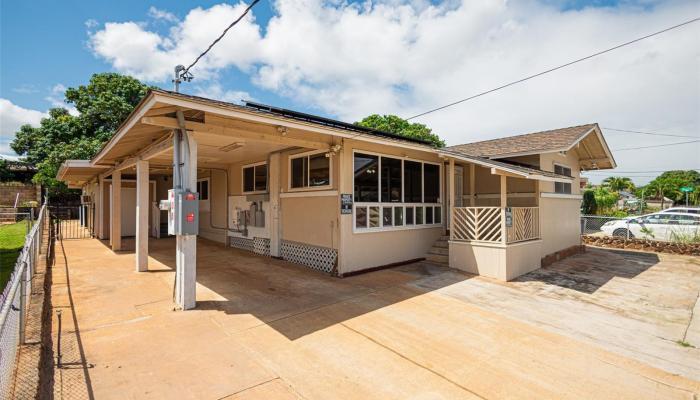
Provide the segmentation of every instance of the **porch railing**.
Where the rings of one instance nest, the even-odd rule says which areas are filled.
[[[512,243],[540,238],[539,207],[533,207],[454,207],[450,232],[450,240],[461,241],[472,241],[498,243]]]

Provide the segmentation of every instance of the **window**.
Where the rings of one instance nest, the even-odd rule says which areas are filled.
[[[422,202],[422,163],[411,161],[404,161],[404,189],[405,191],[404,202],[411,203],[418,203]]]
[[[385,157],[381,157],[381,202],[402,202],[402,181],[401,177],[402,161],[398,159]]]
[[[424,184],[424,198],[423,202],[428,203],[436,203],[439,201],[440,183],[440,169],[438,165],[430,164],[424,164],[423,180]]]
[[[354,195],[355,201],[362,202],[379,202],[378,178],[379,179],[378,168],[379,156],[356,153],[354,157]]]
[[[263,163],[243,167],[243,193],[263,192],[267,190],[267,165]]]
[[[330,158],[326,157],[325,153],[316,153],[314,154],[299,156],[290,158],[290,188],[297,189],[330,186]]]
[[[196,190],[199,195],[199,200],[208,200],[209,198],[209,180],[208,178],[206,179],[202,179],[197,181],[196,188]]]
[[[555,182],[555,193],[570,194],[572,193],[572,184],[563,182]],[[554,173],[571,177],[571,168],[556,164],[554,166]]]
[[[433,226],[442,223],[440,196],[440,165],[387,156],[375,155],[358,152],[354,154],[354,171],[355,229],[368,230],[375,228],[387,230],[414,228],[420,226]]]

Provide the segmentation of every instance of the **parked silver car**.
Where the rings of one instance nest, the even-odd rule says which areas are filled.
[[[606,223],[601,227],[601,231],[608,235],[634,238],[634,237],[667,241],[679,241],[692,240],[700,237],[700,214],[696,214],[684,212],[672,212],[666,211],[620,220],[610,221]]]

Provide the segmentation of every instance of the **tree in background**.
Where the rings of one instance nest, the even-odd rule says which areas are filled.
[[[149,88],[134,78],[114,73],[93,74],[88,84],[66,90],[65,95],[66,103],[74,105],[80,115],[74,117],[64,108],[53,108],[49,110],[49,116],[42,119],[38,127],[23,125],[16,133],[15,138],[10,146],[18,154],[37,167],[37,172],[33,179],[35,183],[46,186],[52,194],[66,192],[66,185],[54,179],[61,164],[67,159],[90,159],[97,153],[104,143],[110,139],[120,124],[146,94]]]
[[[685,194],[679,190],[682,187],[693,187],[694,190],[689,197],[689,203],[695,205],[700,205],[700,197],[697,192],[700,191],[700,172],[693,170],[677,170],[673,171],[668,171],[661,174],[644,187],[648,193],[652,193],[662,200],[662,209],[664,205],[664,196],[675,201],[673,202],[679,202],[684,203],[685,199]]]
[[[586,215],[594,215],[597,211],[597,205],[595,197],[595,193],[593,189],[588,189],[583,192],[582,205],[582,213]]]
[[[631,179],[627,177],[621,177],[611,176],[604,179],[602,183],[603,185],[612,191],[619,192],[625,190],[633,191],[635,187]]]
[[[411,123],[404,119],[394,115],[383,115],[373,114],[355,123],[357,125],[369,128],[387,132],[411,138],[422,139],[431,142],[434,147],[440,148],[445,147],[445,142],[437,135],[433,133],[431,129],[424,125],[419,123]]]
[[[611,211],[617,202],[618,196],[616,192],[613,192],[605,187],[601,186],[594,189],[594,194],[595,202],[597,207],[597,211],[603,211],[607,212]]]

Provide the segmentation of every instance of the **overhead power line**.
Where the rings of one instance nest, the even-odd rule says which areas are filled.
[[[648,135],[659,136],[671,137],[690,138],[700,138],[699,136],[685,135],[669,134],[652,132],[648,132],[632,130],[617,129],[613,128],[603,127],[604,130],[620,132],[627,133],[631,133]]]
[[[208,46],[206,50],[199,55],[185,70],[185,72],[189,72],[190,69],[204,56],[225,36],[228,31],[245,17],[249,12],[260,0],[253,0],[253,2],[246,8],[242,14],[227,27],[218,38],[217,38]]]
[[[621,151],[634,150],[652,148],[671,146],[700,142],[700,139],[696,139],[698,140],[694,140],[682,142],[671,143],[655,145],[645,146],[635,147],[616,149],[612,149],[612,151],[616,151],[617,152]]]
[[[670,27],[627,42],[615,46],[575,60],[526,77],[500,86],[474,95],[460,100],[455,101],[439,107],[417,114],[405,119],[409,120],[435,112],[473,99],[523,82],[555,71],[572,65],[601,55],[646,39],[695,22],[699,21],[700,17],[695,18]]]

